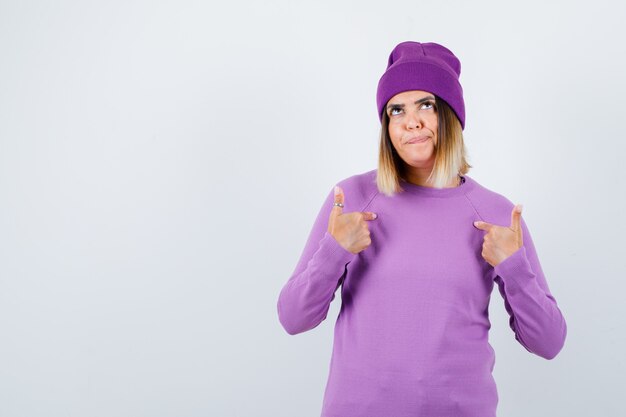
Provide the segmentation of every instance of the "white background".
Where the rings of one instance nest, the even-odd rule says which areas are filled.
[[[443,43],[460,58],[467,116],[465,138],[473,168],[467,175],[524,207],[523,216],[531,231],[549,286],[569,325],[565,348],[551,362],[526,351],[515,339],[496,286],[492,296],[490,341],[496,352],[495,376],[499,392],[498,416],[624,416],[623,402],[625,289],[624,134],[626,79],[624,7],[615,1],[573,2],[349,1],[244,1],[220,4],[197,1],[38,2],[0,0],[0,416],[230,416],[319,417],[340,297],[333,301],[327,320],[309,332],[290,337],[279,324],[276,308],[278,295],[294,268],[324,197],[338,180],[376,168],[379,123],[375,103],[376,87],[392,47],[404,40]]]

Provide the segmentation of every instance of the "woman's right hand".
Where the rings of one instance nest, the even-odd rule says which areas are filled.
[[[356,254],[367,248],[371,244],[370,233],[367,222],[376,219],[377,215],[371,212],[359,212],[343,213],[343,208],[339,206],[334,205],[331,211],[328,224],[328,231],[340,245],[350,252]],[[337,186],[335,188],[335,203],[344,203],[344,197],[343,190]]]

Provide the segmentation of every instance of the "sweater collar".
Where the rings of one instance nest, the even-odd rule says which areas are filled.
[[[468,192],[475,187],[475,181],[467,175],[461,175],[462,180],[461,184],[455,187],[445,188],[436,188],[413,184],[402,179],[400,179],[400,186],[408,193],[431,197],[452,197],[465,195]]]

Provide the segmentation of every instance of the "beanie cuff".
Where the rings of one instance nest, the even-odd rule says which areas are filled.
[[[465,111],[462,99],[463,93],[462,87],[456,75],[439,65],[424,60],[399,63],[388,68],[379,81],[377,98],[379,117],[382,123],[383,112],[388,101],[398,93],[411,90],[421,90],[430,92],[442,99],[453,109],[464,130],[465,124]]]

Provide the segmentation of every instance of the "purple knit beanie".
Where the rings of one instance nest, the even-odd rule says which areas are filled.
[[[442,99],[452,108],[460,121],[463,130],[465,126],[465,110],[462,87],[459,81],[461,66],[459,59],[447,48],[439,44],[430,42],[425,43],[406,41],[397,45],[390,54],[386,71],[379,80],[377,92],[377,105],[380,122],[382,122],[383,111],[389,99],[401,92],[412,90],[421,90],[430,92]]]

